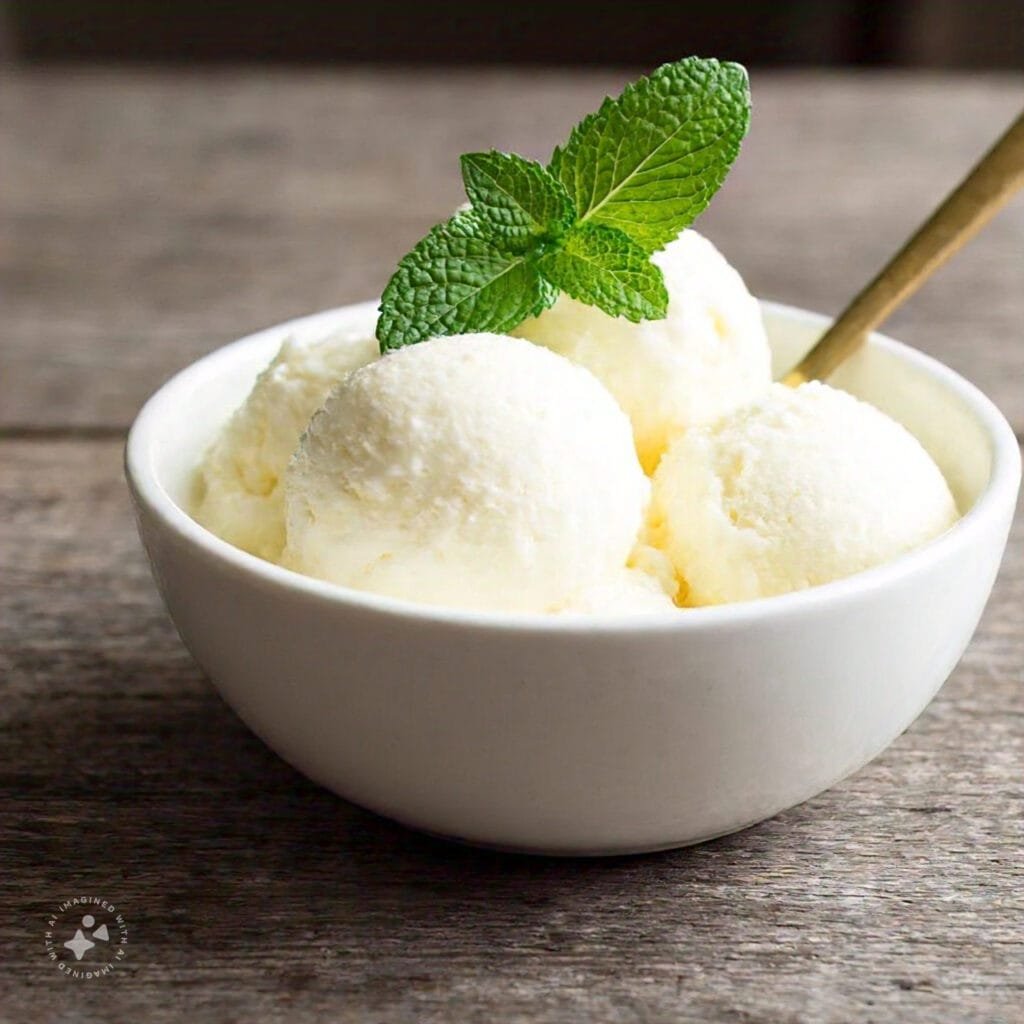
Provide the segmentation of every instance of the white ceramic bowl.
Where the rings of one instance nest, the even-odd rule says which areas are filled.
[[[197,463],[211,438],[287,333],[322,333],[346,321],[372,322],[372,308],[364,305],[323,313],[264,331],[221,349],[178,374],[150,399],[131,428],[126,467],[142,537],[166,605],[186,645],[242,719],[277,752],[304,773],[351,801],[417,828],[467,841],[526,851],[565,854],[612,854],[685,845],[743,828],[821,792],[877,755],[915,719],[951,672],[976,628],[1004,549],[1021,475],[1014,432],[987,398],[943,364],[878,335],[833,381],[874,403],[914,432],[944,470],[965,515],[948,534],[892,563],[838,582],[782,597],[641,618],[516,616],[438,609],[353,591],[304,577],[242,553],[200,527],[187,513]],[[766,317],[779,369],[791,366],[828,323],[821,316],[766,304]]]

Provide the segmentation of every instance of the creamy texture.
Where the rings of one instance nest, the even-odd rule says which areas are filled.
[[[542,345],[591,370],[605,384],[631,419],[638,454],[648,472],[653,470],[671,439],[692,425],[707,423],[760,396],[770,385],[770,353],[757,301],[750,295],[742,279],[708,239],[688,229],[652,259],[661,269],[670,298],[666,319],[636,323],[613,317],[562,294],[551,309],[519,326],[514,333]]]
[[[654,258],[664,273],[671,300],[666,320],[631,324],[562,296],[552,309],[517,329],[523,338],[486,334],[438,338],[379,357],[370,321],[318,340],[286,340],[200,465],[196,519],[233,545],[308,575],[351,587],[428,604],[496,611],[633,615],[770,596],[829,582],[888,561],[940,534],[958,518],[954,500],[938,468],[912,435],[874,407],[816,382],[794,390],[771,384],[769,351],[758,307],[738,276],[706,238],[688,230]]]
[[[251,392],[208,451],[200,470],[200,498],[194,514],[197,521],[230,543],[262,558],[275,561],[281,554],[285,540],[283,480],[285,469],[313,413],[323,402],[333,385],[350,371],[375,359],[378,345],[370,331],[341,331],[313,341],[286,340],[273,360],[258,377]]]
[[[682,599],[689,605],[715,604],[779,594],[835,580],[886,562],[937,536],[953,524],[958,514],[949,487],[932,459],[906,429],[873,407],[829,386],[812,382],[794,390],[777,384],[759,401],[710,425],[689,430],[670,447],[654,476],[653,530],[682,580]]]
[[[596,583],[577,591],[559,611],[563,613],[631,615],[641,615],[674,610],[676,606],[656,576],[636,568],[627,568],[603,581]]]
[[[537,612],[561,610],[578,595],[622,576],[643,519],[650,488],[634,453],[629,421],[603,386],[589,372],[538,346],[505,336],[478,334],[435,339],[394,352],[344,378],[312,421],[286,474],[287,548],[283,563],[304,573],[352,587],[426,603],[482,609]]]

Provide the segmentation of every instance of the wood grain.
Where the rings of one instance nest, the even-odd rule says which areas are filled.
[[[138,74],[27,72],[0,77],[0,922],[0,1022],[454,1022],[899,1022],[1024,1021],[1024,523],[1019,515],[1001,576],[974,643],[935,703],[882,757],[833,790],[752,830],[690,850],[593,863],[519,858],[455,847],[415,835],[346,804],[301,778],[244,729],[194,668],[160,607],[135,536],[120,466],[122,431],[142,398],[176,366],[252,327],[372,293],[411,238],[458,200],[454,153],[495,143],[538,156],[621,75],[548,73]],[[756,77],[758,128],[706,226],[761,294],[834,311],[954,180],[1019,105],[1024,79],[812,76]],[[1018,202],[897,319],[894,332],[968,371],[1023,428],[1024,209]],[[116,900],[131,926],[127,963],[115,976],[87,984],[61,978],[42,951],[46,913],[75,892]]]
[[[1024,990],[1024,689],[1021,685],[1021,608],[1024,601],[1024,523],[1018,521],[1007,563],[978,635],[952,679],[922,718],[878,760],[839,787],[752,830],[692,850],[602,862],[544,861],[473,851],[422,838],[361,812],[302,779],[253,738],[199,676],[160,608],[133,534],[116,441],[8,441],[0,487],[0,538],[5,584],[0,594],[5,699],[1,707],[4,842],[0,846],[0,940],[7,962],[0,976],[0,1020],[305,1021],[584,1021],[1019,1020]],[[103,895],[120,903],[131,927],[128,965],[120,976],[87,987],[60,977],[42,954],[42,921],[51,906],[74,892]]]
[[[495,145],[543,158],[577,118],[629,78],[627,73],[488,72],[404,73],[366,70],[341,74],[26,72],[0,79],[0,293],[4,294],[0,427],[125,427],[147,394],[170,373],[223,342],[289,317],[378,294],[397,260],[428,226],[461,201],[456,155]],[[1024,79],[761,74],[754,77],[754,126],[733,175],[701,223],[761,295],[828,312],[837,310],[937,203],[1014,115],[1024,96]],[[1015,203],[891,322],[891,331],[967,373],[999,403],[1018,429],[1024,428],[1024,390],[1019,384],[1024,278],[1024,198]]]

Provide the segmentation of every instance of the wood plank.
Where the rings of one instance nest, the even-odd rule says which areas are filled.
[[[124,428],[148,393],[176,369],[223,342],[290,316],[370,296],[379,290],[398,258],[430,223],[445,215],[460,199],[456,154],[495,145],[543,158],[577,118],[631,76],[627,72],[481,71],[445,72],[110,72],[23,70],[0,77],[0,428]],[[757,73],[754,77],[755,124],[736,171],[702,224],[762,295],[834,313],[971,164],[1019,107],[1024,76],[970,78]],[[1024,202],[1018,201],[892,322],[892,332],[968,373],[1024,429],[1021,331],[1024,320]]]
[[[120,440],[0,442],[0,672],[5,682],[0,750],[0,939],[8,968],[0,974],[0,1020],[288,1021],[665,1021],[852,1021],[1019,1020],[1024,991],[1024,679],[1024,520],[1018,517],[1007,562],[978,634],[950,682],[920,720],[873,764],[831,791],[744,833],[689,850],[599,862],[529,859],[459,848],[412,834],[366,814],[306,782],[253,738],[202,681],[159,607],[134,534],[120,466]],[[118,902],[130,926],[127,964],[119,976],[87,983],[61,978],[43,953],[44,920],[54,905],[77,892]]]

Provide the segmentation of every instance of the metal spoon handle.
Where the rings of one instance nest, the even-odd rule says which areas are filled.
[[[863,343],[866,334],[877,327],[939,267],[981,229],[1024,183],[1024,116],[1023,112],[975,167],[878,274],[854,299],[798,365],[783,378],[782,383],[794,387],[809,380],[826,378]]]

